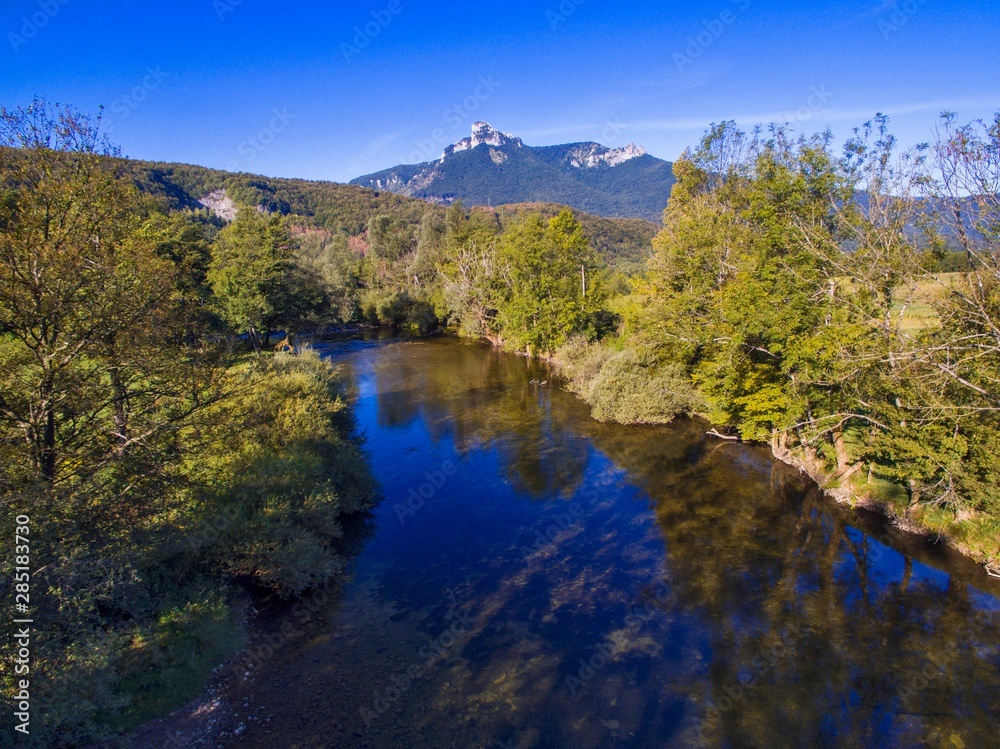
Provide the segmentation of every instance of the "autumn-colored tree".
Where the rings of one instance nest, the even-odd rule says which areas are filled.
[[[175,335],[179,321],[174,294],[175,265],[157,254],[155,240],[144,228],[140,200],[134,186],[114,174],[104,156],[113,153],[90,120],[37,100],[29,108],[0,112],[0,178],[3,182],[0,208],[0,425],[21,435],[17,443],[27,451],[30,476],[54,483],[69,466],[77,473],[140,446],[163,422],[151,414],[164,406],[162,396],[170,390],[156,377],[167,370],[157,348]]]

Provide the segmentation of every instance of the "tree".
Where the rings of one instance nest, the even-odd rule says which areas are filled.
[[[502,234],[498,250],[505,283],[497,304],[497,315],[505,340],[516,349],[532,354],[550,355],[574,333],[587,327],[588,309],[596,311],[603,302],[597,261],[580,224],[570,210],[566,209],[546,224],[536,215],[529,216]]]
[[[218,330],[220,323],[211,305],[211,289],[207,279],[208,268],[210,263],[212,242],[218,231],[204,216],[187,212],[168,215],[153,211],[145,221],[141,232],[153,243],[156,255],[172,264],[175,270],[176,299],[181,316],[188,322],[187,339],[192,342],[200,340],[207,331]]]
[[[390,261],[398,261],[412,250],[414,242],[413,232],[410,227],[395,216],[384,214],[374,216],[369,222],[368,231],[368,238],[372,251],[380,258]]]
[[[782,128],[773,128],[765,141],[755,132],[751,138],[728,123],[713,128],[697,151],[676,163],[677,188],[665,215],[665,228],[654,242],[656,253],[649,274],[650,301],[645,339],[661,348],[665,356],[686,365],[711,403],[713,420],[738,428],[746,439],[765,440],[804,424],[813,429],[835,409],[829,368],[839,322],[831,312],[829,293],[831,274],[825,253],[837,247],[839,230],[834,209],[845,193],[838,163],[829,155],[829,135],[792,140]]]
[[[140,199],[133,185],[115,175],[104,157],[115,152],[99,134],[99,126],[68,109],[57,109],[38,99],[25,109],[0,111],[0,176],[0,382],[0,424],[19,433],[30,467],[28,477],[54,483],[69,464],[76,473],[93,469],[111,455],[120,456],[139,445],[163,424],[150,414],[162,406],[162,384],[155,381],[164,357],[155,354],[159,344],[173,336],[178,317],[173,303],[174,265],[156,255],[155,244],[143,231]],[[145,418],[139,429],[133,429],[138,418]]]
[[[264,214],[245,207],[240,210],[236,220],[220,232],[213,249],[213,254],[208,274],[208,280],[217,299],[223,319],[238,332],[247,334],[255,350],[260,352],[268,337],[272,326],[282,316],[281,301],[287,300],[288,276],[292,268],[293,239],[286,223],[280,216]]]
[[[483,244],[472,240],[459,250],[453,259],[441,268],[447,302],[464,335],[485,339],[497,347],[503,346],[503,332],[498,321],[496,305],[501,293],[501,280],[507,273],[501,268],[495,241]]]
[[[911,505],[931,503],[996,512],[998,506],[994,488],[1000,476],[995,450],[1000,419],[1000,232],[1000,114],[991,121],[960,126],[953,114],[945,113],[935,138],[911,172],[915,185],[922,193],[920,222],[932,247],[958,247],[968,258],[963,273],[936,276],[913,261],[897,265],[896,307],[905,310],[916,300],[931,306],[937,318],[926,325],[902,328],[902,315],[883,358],[888,397],[871,398],[872,409],[881,413],[883,426],[874,431],[870,455],[883,472],[906,483]],[[899,466],[913,467],[904,478]],[[905,231],[895,227],[893,233],[905,236]]]
[[[294,262],[304,270],[310,270],[321,285],[326,307],[325,313],[332,321],[347,322],[357,319],[360,313],[361,271],[361,259],[349,248],[349,237],[344,233],[333,234],[324,230],[309,230],[299,236]]]

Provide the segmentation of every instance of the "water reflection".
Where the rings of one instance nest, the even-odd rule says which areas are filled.
[[[574,436],[563,414],[552,412],[553,402],[546,397],[551,375],[546,368],[525,358],[501,354],[476,344],[440,340],[433,343],[413,342],[396,348],[392,354],[379,359],[373,368],[377,386],[379,427],[401,427],[421,419],[433,440],[452,439],[461,455],[473,450],[495,450],[500,454],[506,475],[520,491],[540,499],[565,494],[580,482],[586,459],[586,442]],[[445,361],[441,356],[442,347],[449,351]]]
[[[548,747],[999,746],[1000,690],[996,587],[976,569],[895,536],[870,517],[830,505],[811,485],[760,450],[706,439],[704,425],[691,421],[665,427],[627,428],[593,422],[576,398],[556,387],[529,384],[553,379],[541,365],[444,338],[436,341],[354,346],[345,357],[356,383],[358,414],[387,497],[375,515],[376,531],[354,563],[352,579],[302,638],[293,639],[237,694],[273,718],[250,726],[232,745],[372,747]],[[450,459],[457,471],[403,513],[405,497]]]

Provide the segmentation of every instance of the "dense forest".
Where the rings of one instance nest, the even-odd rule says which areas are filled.
[[[879,504],[902,523],[941,534],[985,562],[1000,562],[1000,253],[1000,120],[963,126],[948,114],[934,143],[907,153],[899,150],[882,117],[859,129],[840,155],[829,134],[797,138],[781,127],[745,133],[728,123],[712,128],[700,146],[675,163],[676,184],[660,230],[649,222],[602,219],[543,204],[471,209],[440,206],[345,185],[273,179],[123,159],[101,134],[99,121],[40,102],[0,114],[0,486],[7,515],[31,517],[34,616],[46,623],[46,639],[36,642],[37,703],[47,716],[43,741],[73,744],[115,735],[193,695],[213,667],[241,645],[237,583],[287,598],[336,579],[344,558],[342,524],[378,499],[337,371],[303,344],[309,335],[349,323],[389,325],[419,333],[450,330],[525,355],[553,359],[599,420],[644,424],[703,414],[722,437],[764,442],[852,500]],[[198,202],[218,190],[234,203],[235,217],[225,221]],[[0,593],[9,595],[15,560],[7,558]]]

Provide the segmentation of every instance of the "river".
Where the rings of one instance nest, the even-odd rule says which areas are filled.
[[[343,587],[269,610],[251,652],[249,675],[227,698],[245,703],[249,715],[227,745],[252,748],[279,747],[478,747],[490,749],[641,747],[1000,747],[1000,586],[974,564],[936,545],[909,538],[868,513],[836,505],[764,449],[711,439],[697,420],[650,428],[594,423],[584,403],[560,388],[544,365],[451,338],[411,341],[374,338],[325,344],[320,349],[343,365],[384,500],[366,521],[346,530],[352,549]]]

